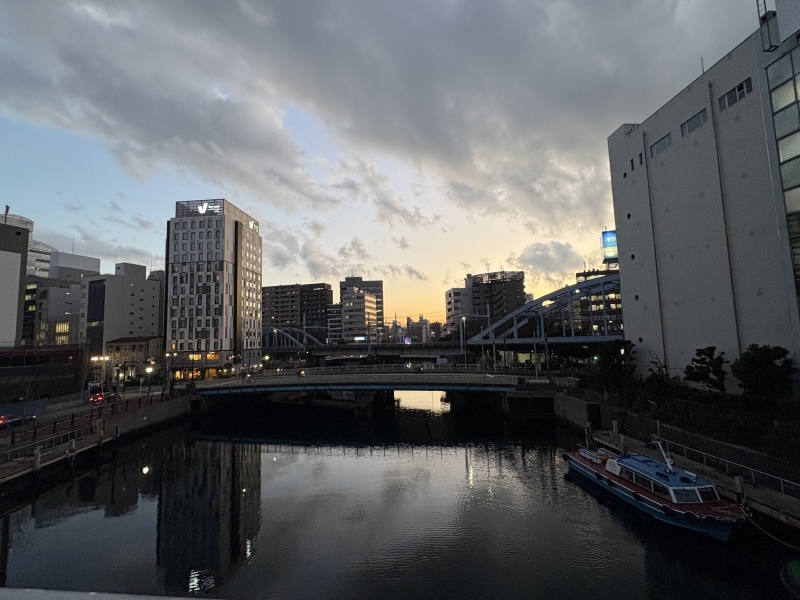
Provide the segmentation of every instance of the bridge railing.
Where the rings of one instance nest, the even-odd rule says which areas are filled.
[[[357,372],[317,373],[301,375],[296,371],[279,377],[253,377],[224,380],[214,380],[197,383],[197,389],[240,386],[245,387],[256,387],[260,385],[340,385],[344,383],[351,385],[367,385],[372,384],[389,385],[393,384],[402,385],[418,384],[431,385],[471,385],[513,387],[518,383],[519,377],[511,375],[498,375],[477,372],[467,373],[426,373],[422,375],[411,371],[390,373],[359,373],[355,382],[353,376]]]

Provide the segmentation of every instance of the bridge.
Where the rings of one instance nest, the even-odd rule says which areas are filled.
[[[533,347],[537,344],[563,344],[588,343],[597,344],[623,338],[619,273],[587,280],[555,291],[541,297],[508,314],[467,340],[468,346],[502,343],[504,347]]]
[[[536,344],[597,344],[623,338],[619,273],[614,273],[585,281],[559,289],[530,302],[486,327],[478,334],[466,340],[466,345],[474,347],[501,343],[506,349],[535,349]],[[406,344],[389,343],[328,345],[303,330],[291,327],[282,327],[264,331],[264,352],[294,352],[303,351],[314,357],[355,358],[371,355],[375,356],[417,358],[454,357],[462,356],[466,349],[461,341],[442,341]]]
[[[456,372],[439,373],[433,372],[368,373],[343,371],[337,374],[312,374],[300,375],[298,371],[291,374],[230,380],[215,380],[196,383],[196,393],[203,396],[213,396],[238,394],[260,394],[282,392],[353,391],[399,391],[404,390],[427,391],[452,391],[507,392],[515,390],[519,380],[518,376],[473,372],[460,373]]]

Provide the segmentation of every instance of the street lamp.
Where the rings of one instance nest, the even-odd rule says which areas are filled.
[[[464,349],[464,360],[465,374],[467,370],[467,346],[465,336],[465,325],[466,317],[462,315],[462,341]]]
[[[148,366],[145,370],[147,374],[148,380],[148,384],[147,393],[148,397],[150,396],[151,392],[151,375],[153,371],[153,367],[152,366]]]
[[[177,357],[177,352],[173,353],[168,352],[165,354],[167,366],[167,386],[169,391],[172,392],[172,381],[171,370],[172,358]]]

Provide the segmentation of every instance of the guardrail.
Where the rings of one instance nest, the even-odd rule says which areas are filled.
[[[71,440],[79,440],[96,434],[96,425],[93,424],[42,439],[38,441],[13,447],[0,453],[0,464],[2,464],[23,458],[33,456],[36,448],[40,447],[42,451],[47,451],[67,443]]]
[[[498,375],[475,373],[460,374],[456,373],[428,373],[420,374],[411,372],[405,373],[360,374],[356,382],[349,380],[347,376],[357,374],[353,372],[341,372],[327,375],[309,374],[302,376],[295,373],[287,374],[277,378],[268,378],[254,377],[232,380],[214,380],[197,384],[198,391],[218,387],[257,387],[261,385],[303,385],[307,386],[328,385],[359,385],[380,384],[384,385],[395,384],[408,385],[418,383],[422,385],[474,385],[511,387],[516,386],[518,377],[510,375]]]
[[[34,445],[41,444],[47,439],[82,429],[93,424],[96,419],[115,415],[121,413],[135,411],[162,402],[171,400],[174,396],[164,396],[153,395],[139,399],[133,398],[127,399],[123,398],[115,402],[90,406],[70,414],[68,418],[57,420],[44,424],[28,425],[11,429],[4,435],[0,437],[0,446],[5,445],[20,448],[18,444],[33,441]],[[0,463],[2,463],[2,453],[0,453]]]
[[[731,476],[739,475],[747,477],[753,485],[766,487],[795,498],[800,498],[800,483],[794,482],[736,462],[732,461],[674,442],[652,435],[651,442],[663,442],[665,451],[670,451],[670,447],[681,448],[683,457],[696,462],[701,462],[705,465]]]

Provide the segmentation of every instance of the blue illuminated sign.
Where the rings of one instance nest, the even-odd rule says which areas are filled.
[[[610,262],[618,262],[618,253],[616,231],[612,231],[607,231],[602,233],[602,245],[603,261],[607,263]]]

